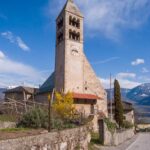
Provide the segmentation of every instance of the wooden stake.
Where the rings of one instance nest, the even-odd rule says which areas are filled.
[[[51,102],[49,98],[48,100],[49,106],[48,104],[49,108],[48,106],[49,113],[48,115],[49,117],[49,121],[48,132],[52,131],[51,130]]]
[[[49,105],[48,109],[50,110],[48,110],[49,114],[48,113],[49,119],[49,124],[48,131],[50,132],[52,128],[52,106],[54,95],[54,88],[52,93],[51,97],[49,93],[48,98],[48,103],[49,103],[48,107]]]

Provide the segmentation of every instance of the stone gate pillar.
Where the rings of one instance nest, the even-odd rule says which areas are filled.
[[[105,139],[104,131],[105,133],[104,128],[104,120],[102,119],[100,120],[98,120],[99,130],[99,135],[100,141],[103,145],[104,143],[104,137]]]

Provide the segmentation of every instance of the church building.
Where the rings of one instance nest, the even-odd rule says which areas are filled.
[[[39,89],[39,93],[37,97],[38,100],[43,101],[46,99],[48,93],[52,92],[54,88],[58,91],[63,91],[66,93],[69,91],[73,93],[74,102],[77,110],[83,113],[87,116],[93,114],[98,118],[99,114],[104,114],[102,115],[107,116],[107,95],[99,79],[96,75],[90,64],[87,59],[84,53],[84,43],[83,24],[84,18],[82,14],[79,9],[73,1],[74,0],[68,0],[58,16],[56,20],[56,41],[55,66],[55,70],[52,74]]]

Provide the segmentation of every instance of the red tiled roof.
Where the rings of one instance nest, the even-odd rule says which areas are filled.
[[[101,99],[101,98],[95,95],[89,94],[75,93],[73,93],[73,98],[78,99],[87,99],[91,100],[89,99],[93,100],[97,99]]]

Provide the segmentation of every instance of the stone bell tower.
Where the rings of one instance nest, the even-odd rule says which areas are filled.
[[[89,99],[89,97],[85,94],[90,94],[98,96],[97,101],[97,109],[98,109],[102,110],[106,115],[107,113],[107,102],[106,98],[107,98],[106,92],[103,87],[101,83],[99,78],[96,75],[92,67],[88,61],[84,53],[84,48],[83,41],[84,43],[83,34],[83,15],[73,1],[74,0],[67,0],[67,1],[64,7],[60,13],[56,20],[56,27],[57,31],[56,36],[56,48],[55,69],[55,89],[58,91],[62,91],[62,89],[65,93],[69,91],[74,93],[86,95]]]
[[[106,92],[102,86],[100,79],[96,75],[93,69],[85,55],[83,49],[84,51],[83,42],[84,42],[83,35],[83,15],[73,1],[74,0],[68,0],[58,16],[56,20],[56,46],[55,71],[51,75],[40,88],[40,92],[45,94],[46,93],[52,92],[53,89],[56,89],[58,91],[63,91],[66,93],[69,91],[73,93],[74,102],[78,111],[86,114],[87,115],[93,114],[95,111],[95,117],[101,113],[107,116],[107,96]],[[98,130],[97,122],[93,124]]]
[[[83,16],[73,1],[74,0],[67,0],[67,1],[63,9],[59,15],[56,20],[56,32],[57,30],[56,37],[56,47],[55,76],[55,88],[60,91],[60,90],[64,90],[64,92],[70,91],[79,92],[83,92],[83,80],[84,76],[83,59]]]

